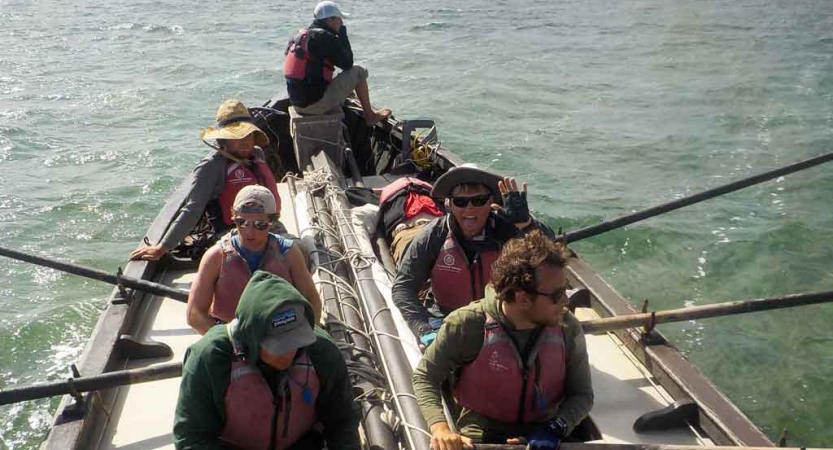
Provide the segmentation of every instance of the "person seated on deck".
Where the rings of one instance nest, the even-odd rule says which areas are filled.
[[[203,335],[219,321],[226,323],[232,320],[241,295],[252,273],[260,269],[278,275],[292,284],[312,305],[316,322],[321,318],[322,303],[301,250],[289,239],[269,232],[269,228],[276,215],[276,203],[272,193],[263,186],[249,185],[240,190],[231,209],[231,216],[236,228],[226,235],[203,256],[195,279],[191,285],[186,311],[187,323]]]
[[[554,237],[553,230],[529,216],[525,182],[521,193],[514,178],[503,178],[478,168],[462,166],[453,169],[442,175],[433,186],[432,197],[448,198],[449,212],[425,226],[413,240],[399,263],[392,290],[392,299],[423,346],[428,346],[433,340],[444,316],[456,309],[483,297],[484,289],[491,275],[491,266],[506,241],[534,229],[540,229]],[[429,278],[433,302],[428,309],[419,298],[419,293]],[[498,209],[493,196],[499,192],[503,196],[504,207]]]
[[[458,450],[462,447],[471,447],[472,441],[500,444],[519,444],[524,440],[534,449],[555,449],[590,412],[594,399],[585,338],[580,323],[567,309],[566,253],[564,247],[537,230],[506,243],[494,266],[491,279],[484,298],[454,311],[445,320],[434,343],[428,347],[413,375],[414,391],[432,435],[432,445],[435,450]],[[456,424],[460,434],[451,432],[445,418],[441,401],[442,384],[455,372],[453,392],[455,400],[462,409]]]
[[[398,265],[405,253],[406,249],[422,228],[436,218],[443,216],[443,207],[437,204],[430,195],[433,187],[430,183],[411,177],[404,177],[396,180],[382,189],[379,200],[378,225],[382,230],[389,243],[394,262]]]
[[[231,206],[237,193],[245,186],[257,184],[268,188],[276,198],[278,215],[281,207],[274,176],[264,159],[263,149],[269,144],[269,137],[257,127],[244,104],[236,100],[227,100],[222,103],[216,113],[217,126],[204,129],[200,133],[202,141],[216,140],[217,145],[214,150],[196,166],[192,173],[190,193],[159,243],[154,245],[142,245],[131,253],[130,260],[157,260],[176,247],[192,231],[199,220],[205,214],[216,236],[232,228]],[[276,220],[275,229],[279,231],[284,228]]]
[[[173,429],[174,444],[178,450],[205,449],[301,449],[360,450],[359,428],[361,412],[354,398],[346,364],[338,347],[323,330],[314,326],[312,307],[294,287],[278,276],[258,270],[246,287],[231,323],[213,328],[186,351]]]
[[[348,95],[354,91],[362,107],[365,119],[368,125],[372,125],[388,117],[392,112],[388,109],[374,111],[371,106],[367,81],[368,72],[364,67],[354,64],[352,49],[343,20],[347,14],[341,12],[338,6],[332,1],[321,1],[314,9],[314,20],[309,27],[301,29],[289,42],[286,50],[283,71],[286,81],[289,101],[301,115],[315,115],[332,114],[338,111]],[[339,67],[343,71],[333,78],[334,67]]]

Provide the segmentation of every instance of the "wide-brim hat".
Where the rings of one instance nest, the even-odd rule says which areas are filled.
[[[241,102],[237,100],[227,100],[221,104],[216,113],[216,126],[211,126],[201,130],[200,137],[203,141],[222,139],[230,139],[235,140],[242,139],[255,132],[255,145],[265,149],[269,143],[269,137],[253,123],[254,121],[245,105]]]
[[[438,178],[434,185],[431,196],[438,198],[448,198],[455,187],[462,184],[475,183],[483,184],[489,189],[496,203],[500,203],[502,198],[500,194],[498,183],[503,179],[501,176],[476,167],[464,165],[453,168]]]

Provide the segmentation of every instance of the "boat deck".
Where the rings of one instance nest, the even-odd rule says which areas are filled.
[[[615,443],[671,444],[682,445],[714,445],[710,440],[699,437],[691,427],[647,433],[637,433],[631,428],[636,419],[647,412],[663,408],[674,401],[668,392],[656,382],[646,367],[634,357],[618,337],[612,333],[597,335],[586,335],[588,354],[590,361],[595,400],[591,416],[603,435],[602,442]],[[577,308],[576,315],[581,320],[600,319],[599,315],[589,308]]]
[[[603,436],[602,442],[625,443],[708,445],[710,441],[702,441],[691,428],[639,434],[633,432],[632,425],[641,414],[666,406],[673,401],[668,393],[654,382],[648,370],[634,357],[613,333],[602,335],[588,335],[587,340],[596,400],[592,415]],[[179,387],[179,377],[125,387],[121,390],[113,411],[110,411],[110,428],[97,448],[103,449],[138,450],[173,449],[172,428]],[[140,332],[139,337],[164,343],[170,346],[174,353],[172,359],[158,360],[138,360],[127,363],[129,368],[138,368],[171,361],[181,361],[188,346],[199,339],[199,335],[185,323],[185,303],[149,296],[150,306],[146,314],[148,327]],[[195,274],[194,270],[168,270],[155,281],[187,289]],[[286,207],[281,220],[291,234],[299,235],[293,209]],[[583,320],[599,318],[592,309],[578,308],[577,315]],[[286,205],[292,205],[286,184],[279,184],[279,192]]]

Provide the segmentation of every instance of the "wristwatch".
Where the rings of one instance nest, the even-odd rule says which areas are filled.
[[[557,417],[549,421],[546,425],[547,429],[559,437],[559,439],[563,439],[567,434],[568,426],[565,420],[561,417]]]

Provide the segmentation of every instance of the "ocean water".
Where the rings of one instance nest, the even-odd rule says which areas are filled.
[[[529,181],[533,211],[553,226],[575,229],[833,149],[833,4],[827,0],[713,0],[533,1],[507,0],[363,2],[343,0],[342,7],[353,14],[346,22],[357,60],[369,68],[372,100],[402,118],[431,117],[438,123],[441,141],[465,160]],[[111,271],[122,265],[171,191],[208,150],[198,139],[199,129],[212,123],[215,110],[222,99],[238,98],[252,106],[285,91],[280,69],[285,43],[294,30],[308,22],[314,2],[213,2],[0,0],[0,240],[2,245]],[[572,245],[619,291],[637,304],[646,298],[658,309],[833,288],[833,166],[820,166]],[[773,440],[787,427],[792,443],[811,446],[833,445],[833,349],[832,304],[662,326],[664,332]],[[0,389],[63,378],[79,354],[112,288],[106,285],[0,257]],[[35,449],[46,434],[57,399],[0,407],[0,449]]]

